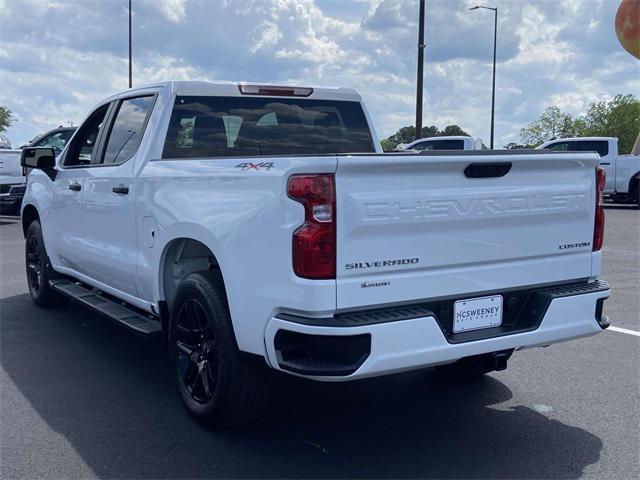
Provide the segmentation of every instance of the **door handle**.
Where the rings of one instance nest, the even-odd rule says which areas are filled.
[[[128,194],[130,188],[124,185],[120,184],[118,185],[117,185],[112,188],[112,192],[116,193],[117,194],[124,194],[124,195]]]
[[[81,189],[81,184],[77,182],[70,182],[68,186],[68,189],[74,191],[80,191]]]

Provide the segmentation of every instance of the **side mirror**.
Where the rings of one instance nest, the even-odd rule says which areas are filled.
[[[55,149],[48,147],[26,147],[22,150],[20,166],[28,168],[44,170],[49,170],[55,168]]]

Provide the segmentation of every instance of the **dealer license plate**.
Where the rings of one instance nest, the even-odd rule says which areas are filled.
[[[454,304],[453,333],[458,333],[466,331],[500,326],[502,322],[502,313],[503,299],[501,295],[456,301]]]

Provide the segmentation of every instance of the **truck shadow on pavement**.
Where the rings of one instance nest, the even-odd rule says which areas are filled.
[[[18,390],[53,431],[62,435],[99,478],[242,478],[376,477],[499,478],[580,478],[586,466],[597,462],[603,445],[599,438],[583,429],[560,423],[524,406],[500,406],[514,396],[507,386],[492,376],[469,381],[446,380],[428,370],[346,384],[320,384],[276,375],[275,392],[264,417],[251,425],[224,431],[210,431],[196,424],[183,409],[177,394],[161,343],[137,338],[93,313],[73,304],[50,312],[35,307],[27,294],[1,299],[0,364]],[[11,456],[33,457],[47,453],[28,450],[31,441],[11,447],[3,437],[4,474],[13,472]],[[3,435],[21,438],[20,421],[11,421],[12,404],[3,404]],[[46,461],[32,476],[47,477]]]

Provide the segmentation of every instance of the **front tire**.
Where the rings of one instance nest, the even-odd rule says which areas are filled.
[[[68,300],[63,295],[55,291],[50,287],[49,282],[51,274],[51,269],[48,256],[45,247],[40,222],[34,219],[28,227],[25,245],[25,255],[26,273],[29,291],[32,299],[35,304],[42,307],[50,307],[63,304]]]
[[[227,427],[245,423],[258,417],[267,404],[270,388],[269,372],[263,362],[249,358],[238,350],[232,326],[222,277],[218,269],[191,273],[178,286],[171,317],[170,338],[171,357],[179,393],[187,409],[198,421],[215,428]]]

